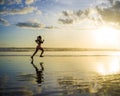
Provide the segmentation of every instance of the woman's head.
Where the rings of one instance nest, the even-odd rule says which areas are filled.
[[[39,36],[37,37],[41,39],[41,36]]]

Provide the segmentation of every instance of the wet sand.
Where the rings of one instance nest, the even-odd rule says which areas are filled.
[[[54,56],[56,55],[50,56],[46,56],[42,58],[35,56],[33,63],[31,59],[29,56],[22,56],[17,55],[19,56],[0,56],[0,92],[1,96],[120,96],[120,76],[119,72],[117,72],[113,74],[109,74],[103,75],[99,73],[97,67],[99,66],[99,62],[101,62],[107,66],[108,67],[109,63],[107,62],[111,62],[112,58],[116,58],[119,62],[119,57],[114,56],[99,56],[101,57],[95,56],[68,56],[70,55],[64,56]],[[106,70],[110,71],[107,69],[106,69]]]

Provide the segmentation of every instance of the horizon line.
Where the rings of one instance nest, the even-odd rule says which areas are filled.
[[[45,51],[120,51],[120,48],[72,48],[72,47],[61,47],[59,48],[59,47],[43,47],[45,49]],[[17,48],[19,51],[20,49],[26,49],[27,50],[27,49],[36,49],[34,47],[0,47],[0,51],[14,51],[15,48],[17,52]],[[9,50],[9,49],[13,49],[13,50]],[[8,50],[7,50],[8,49]],[[22,50],[21,50],[22,51]]]

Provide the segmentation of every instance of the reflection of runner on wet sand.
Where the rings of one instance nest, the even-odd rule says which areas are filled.
[[[36,81],[40,86],[41,84],[42,83],[44,78],[43,77],[43,70],[44,72],[43,62],[40,62],[40,69],[38,68],[37,67],[34,63],[33,60],[33,58],[31,62],[31,63],[35,69],[36,71],[36,78],[37,80]]]

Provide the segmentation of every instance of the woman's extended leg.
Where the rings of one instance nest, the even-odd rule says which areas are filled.
[[[35,51],[31,57],[33,60],[34,55],[37,53],[38,49],[37,47]]]
[[[40,57],[43,57],[44,49],[42,48],[40,48],[41,52]]]

